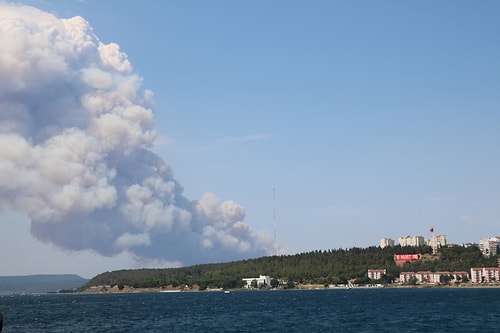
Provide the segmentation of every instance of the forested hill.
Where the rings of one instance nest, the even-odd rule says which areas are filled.
[[[450,247],[442,248],[439,255],[433,256],[429,247],[415,248],[397,246],[393,248],[383,248],[377,247],[342,249],[310,252],[291,255],[263,257],[254,259],[214,264],[204,264],[179,268],[123,270],[103,273],[90,280],[83,288],[106,285],[115,286],[150,287],[197,285],[202,289],[209,288],[237,288],[242,286],[242,278],[255,277],[261,275],[268,275],[273,278],[302,283],[336,284],[344,283],[349,279],[367,279],[367,269],[387,269],[386,280],[390,281],[399,275],[400,271],[465,271],[469,272],[471,267],[497,267],[497,257],[484,258],[477,247]],[[427,254],[424,260],[409,262],[399,266],[393,261],[395,253],[416,253]]]

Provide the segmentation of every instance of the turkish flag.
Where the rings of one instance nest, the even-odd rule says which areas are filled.
[[[434,232],[434,228],[432,226],[430,229],[431,234],[432,233]]]

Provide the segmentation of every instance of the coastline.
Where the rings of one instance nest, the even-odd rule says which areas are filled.
[[[434,285],[430,284],[408,285],[397,284],[383,285],[356,285],[349,287],[344,285],[334,286],[314,285],[316,284],[299,285],[292,289],[277,288],[275,289],[268,288],[260,289],[248,289],[244,288],[234,289],[227,289],[231,291],[245,291],[280,290],[353,290],[376,289],[427,289],[431,288],[436,289],[440,288],[453,289],[477,289],[500,288],[500,283],[490,284],[480,284],[464,283],[459,285]],[[129,293],[166,293],[189,292],[223,292],[227,290],[220,288],[200,290],[197,285],[193,286],[175,287],[171,286],[147,288],[137,288],[126,286],[120,289],[117,285],[113,286],[105,285],[93,286],[77,293],[80,294],[106,294]]]

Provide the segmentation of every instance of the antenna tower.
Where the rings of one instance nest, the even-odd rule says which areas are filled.
[[[273,187],[273,216],[274,234],[274,242],[273,246],[274,246],[275,254],[276,256],[276,246],[277,248],[276,241],[276,206],[275,191],[275,187]]]

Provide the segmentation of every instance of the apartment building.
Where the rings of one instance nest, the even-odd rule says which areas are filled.
[[[422,236],[406,236],[404,237],[400,237],[398,240],[399,245],[403,247],[406,246],[417,247],[424,246],[425,244],[424,237]]]
[[[497,254],[497,249],[500,244],[500,238],[498,237],[491,237],[487,238],[484,238],[480,239],[479,246],[480,249],[484,256],[493,256]]]
[[[434,254],[436,254],[439,250],[440,247],[443,247],[447,245],[446,235],[432,235],[430,239],[428,240],[428,244],[432,249]]]
[[[418,272],[400,272],[399,282],[402,284],[406,284],[411,282],[415,280],[417,284],[435,284],[440,283],[443,281],[442,277],[446,276],[446,279],[451,283],[458,281],[469,281],[468,273],[464,271],[452,272],[445,271],[443,272],[420,271]]]
[[[395,245],[394,240],[390,238],[382,238],[380,241],[380,246],[381,248],[390,247],[394,247]]]
[[[486,268],[482,267],[484,268],[471,268],[471,282],[474,283],[489,283],[500,282],[500,267],[492,267]]]
[[[373,280],[378,280],[382,278],[382,276],[386,274],[386,269],[368,269],[368,278],[369,278]]]

